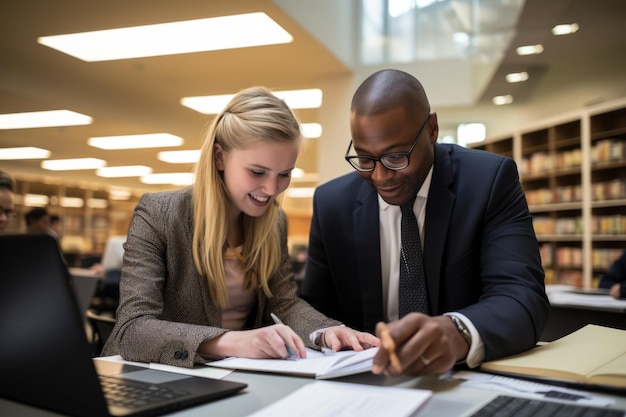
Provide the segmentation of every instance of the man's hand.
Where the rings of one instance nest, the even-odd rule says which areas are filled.
[[[450,319],[445,316],[432,317],[419,313],[411,313],[397,321],[387,324],[387,328],[395,346],[395,351],[401,367],[393,366],[384,344],[374,358],[372,372],[376,374],[383,373],[390,376],[405,375],[432,375],[444,373],[452,368],[456,362],[465,358],[469,350],[469,346]],[[378,331],[377,336],[381,336]]]

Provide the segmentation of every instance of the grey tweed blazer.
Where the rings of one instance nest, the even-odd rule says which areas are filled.
[[[196,362],[204,361],[196,353],[201,342],[217,337],[228,330],[221,328],[221,311],[211,300],[206,278],[199,275],[194,265],[192,254],[193,216],[191,186],[180,190],[143,195],[135,208],[126,243],[120,285],[120,303],[115,327],[103,350],[102,356],[119,354],[126,360],[190,367]],[[308,336],[318,329],[340,324],[316,311],[307,303],[296,296],[297,287],[293,277],[287,246],[287,217],[282,213],[281,263],[279,270],[269,281],[272,297],[267,298],[261,290],[257,291],[256,315],[249,321],[254,328],[272,324],[269,313],[273,312],[295,331],[309,347],[314,347]]]

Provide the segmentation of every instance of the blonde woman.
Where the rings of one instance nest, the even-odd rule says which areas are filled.
[[[120,354],[125,360],[155,362],[186,367],[216,357],[285,358],[291,355],[306,357],[305,347],[361,350],[381,343],[373,334],[355,331],[321,314],[296,296],[297,285],[294,280],[287,248],[287,221],[277,199],[289,184],[301,143],[300,126],[289,107],[265,88],[256,87],[241,91],[215,119],[207,133],[196,168],[194,185],[182,190],[143,195],[136,207],[125,246],[116,326],[103,351],[103,355]],[[284,324],[273,324],[271,313],[280,318]]]

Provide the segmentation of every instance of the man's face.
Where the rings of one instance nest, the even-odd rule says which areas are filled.
[[[353,113],[351,117],[351,128],[354,152],[360,156],[380,157],[386,154],[397,152],[408,152],[416,138],[422,125],[426,123],[410,156],[410,162],[406,168],[399,170],[390,170],[377,161],[372,172],[358,172],[367,181],[388,204],[401,205],[415,196],[423,183],[434,161],[434,151],[433,144],[437,139],[438,130],[436,113],[432,113],[427,122],[428,114],[419,115],[419,119],[412,119],[402,107],[395,107],[379,115],[371,116],[363,116]]]

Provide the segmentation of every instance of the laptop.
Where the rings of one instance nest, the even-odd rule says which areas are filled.
[[[39,234],[0,235],[0,396],[5,398],[68,415],[93,417],[158,415],[236,394],[245,388],[247,384],[172,373],[131,365],[93,359],[76,298],[71,286],[70,277],[56,238],[46,233]],[[112,383],[126,385],[125,389],[158,391],[161,398],[145,400],[143,404],[127,405],[117,401],[113,403],[104,398],[105,385]]]

